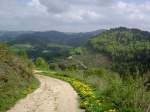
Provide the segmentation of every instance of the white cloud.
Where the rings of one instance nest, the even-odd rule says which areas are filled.
[[[120,26],[135,27],[143,29],[150,30],[150,19],[149,21],[150,15],[150,2],[146,0],[136,0],[133,2],[129,2],[129,0],[0,0],[0,29],[5,30],[51,30],[74,31],[82,31],[91,30],[99,28],[106,28]]]

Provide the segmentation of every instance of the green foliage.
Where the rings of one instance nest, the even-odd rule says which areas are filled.
[[[27,44],[23,43],[25,44],[14,44],[10,45],[11,50],[19,54],[21,53],[19,52],[26,52],[29,58],[33,59],[34,60],[39,57],[41,57],[48,61],[53,59],[67,56],[69,54],[69,50],[73,47],[67,45],[51,44],[47,44],[41,45],[40,42],[37,46],[37,44],[31,44],[33,45]]]
[[[101,76],[103,83],[107,84],[103,90],[101,91],[99,91],[101,96],[109,98],[116,106],[117,109],[118,107],[119,112],[145,112],[149,110],[150,100],[150,92],[148,91],[147,90],[145,86],[143,85],[144,81],[143,77],[139,77],[134,78],[131,76],[129,76],[124,79],[119,77],[119,75],[113,74],[115,75],[110,74],[104,74],[106,75],[102,77]],[[112,76],[110,77],[109,75],[110,75]]]
[[[23,97],[25,97],[27,94],[32,92],[38,85],[38,81],[34,78],[32,74],[32,70],[27,61],[22,58],[20,58],[10,51],[8,47],[7,49],[7,45],[1,44],[0,45],[0,112],[4,112],[16,103],[16,101]]]
[[[35,60],[35,64],[37,68],[45,69],[49,69],[49,65],[47,63],[42,57],[39,57]]]
[[[150,33],[134,29],[119,28],[117,29],[113,29],[105,32],[98,36],[97,36],[89,41],[89,44],[92,48],[109,55],[111,56],[113,63],[113,69],[121,74],[142,74],[148,71],[150,67]]]
[[[25,60],[29,59],[28,58],[28,56],[26,52],[25,51],[21,51],[18,53],[21,58]]]
[[[83,54],[86,50],[87,49],[80,47],[76,47],[78,48],[71,49],[70,52],[71,55],[79,55]]]

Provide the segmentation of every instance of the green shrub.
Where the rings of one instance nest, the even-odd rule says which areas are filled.
[[[134,78],[130,76],[124,80],[122,79],[117,79],[109,80],[109,82],[106,89],[102,92],[105,97],[107,97],[111,98],[112,102],[118,107],[119,107],[119,111],[124,112],[145,112],[149,109],[150,101],[150,92],[147,91],[143,84],[144,82],[143,78],[142,77],[138,77]]]
[[[46,69],[46,70],[49,69],[49,65],[47,63],[42,57],[38,57],[35,61],[35,64],[37,68]]]

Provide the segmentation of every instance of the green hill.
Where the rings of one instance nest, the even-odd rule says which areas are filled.
[[[119,28],[113,29],[106,31],[99,35],[93,38],[88,42],[88,46],[94,50],[96,50],[96,51],[107,55],[110,56],[113,62],[113,69],[118,72],[122,74],[142,74],[148,71],[150,67],[150,33],[145,31],[143,31],[136,29],[130,29],[121,27]]]
[[[31,64],[28,60],[28,59],[21,58],[17,56],[8,49],[6,45],[2,44],[0,44],[0,112],[3,112],[13,105],[17,100],[25,96],[29,93],[33,91],[37,86],[38,85],[38,81],[33,77],[31,68]]]

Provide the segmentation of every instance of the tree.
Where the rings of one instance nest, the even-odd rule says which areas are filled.
[[[24,51],[20,51],[19,54],[20,57],[25,60],[28,59],[28,56],[26,52]]]
[[[42,57],[38,57],[35,61],[36,68],[37,67],[43,69],[49,69],[49,65],[48,64]]]

